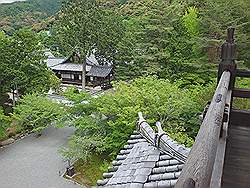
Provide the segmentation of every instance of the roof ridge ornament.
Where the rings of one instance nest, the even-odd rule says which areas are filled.
[[[143,116],[142,113],[143,112],[138,112],[138,118],[139,116],[137,123],[136,124],[136,128],[139,132],[140,130],[141,125],[143,122],[147,122],[146,121]]]
[[[163,135],[166,135],[166,132],[163,131],[161,124],[158,120],[156,123],[156,128],[157,126],[158,133],[156,133],[155,141],[155,145],[158,149],[160,145],[160,141]]]
[[[169,137],[167,133],[163,130],[160,122],[156,122],[157,132],[156,134],[155,132],[152,128],[146,121],[143,117],[142,113],[140,112],[138,113],[139,119],[137,123],[137,129],[140,134],[150,143],[152,144],[160,150],[165,153],[170,155],[174,158],[184,163],[186,163],[185,162],[190,151],[190,148],[187,148],[183,145],[179,144]]]

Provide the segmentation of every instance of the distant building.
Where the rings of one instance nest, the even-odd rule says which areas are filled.
[[[79,57],[75,54],[74,54],[68,58],[58,58],[54,56],[51,52],[47,51],[46,50],[45,54],[47,58],[46,62],[48,67],[56,74],[56,76],[62,80],[62,83],[66,84],[81,85],[82,81],[82,74],[83,64],[79,63]],[[100,86],[104,89],[112,87],[111,86],[111,81],[113,77],[113,73],[112,66],[110,65],[99,65],[99,64],[94,55],[93,54],[86,58],[86,85],[89,86],[94,86],[92,87]],[[73,62],[78,62],[76,63]]]

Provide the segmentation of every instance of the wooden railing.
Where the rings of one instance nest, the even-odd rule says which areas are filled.
[[[222,125],[223,123],[223,118],[226,105],[226,101],[228,93],[231,73],[229,71],[225,71],[222,75],[214,95],[205,117],[199,131],[194,144],[189,155],[181,174],[175,187],[178,188],[190,187],[203,188],[208,188],[210,185],[217,149],[218,144]]]
[[[228,123],[230,114],[233,95],[249,98],[249,93],[245,90],[240,90],[234,89],[235,80],[236,76],[249,77],[249,71],[237,71],[235,62],[236,56],[236,47],[233,36],[235,31],[232,27],[228,31],[228,37],[226,41],[222,46],[221,61],[218,72],[218,84],[212,100],[206,112],[195,142],[190,152],[190,153],[175,187],[176,188],[217,188],[221,187],[221,180],[223,172],[224,159],[225,155],[226,142]]]

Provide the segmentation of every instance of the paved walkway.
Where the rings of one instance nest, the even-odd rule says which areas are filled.
[[[4,148],[0,148],[0,188],[79,188],[81,187],[59,176],[59,171],[63,171],[65,168],[65,163],[62,159],[58,153],[58,149],[63,145],[66,145],[68,137],[73,134],[73,128],[66,127],[64,128],[58,129],[50,127],[51,128],[46,129],[41,137],[37,138],[31,135],[15,143]]]

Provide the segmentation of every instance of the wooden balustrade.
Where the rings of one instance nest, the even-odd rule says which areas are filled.
[[[226,100],[229,88],[231,72],[225,70],[222,74],[216,90],[212,100],[205,117],[203,121],[193,146],[179,178],[175,187],[176,188],[206,188],[210,187],[210,183],[218,145],[220,133],[223,122],[224,111],[226,104]]]

